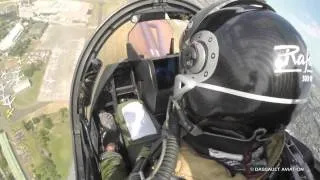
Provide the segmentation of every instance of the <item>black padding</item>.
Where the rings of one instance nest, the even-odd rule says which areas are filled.
[[[292,139],[294,143],[297,147],[303,156],[304,161],[307,163],[310,168],[313,167],[314,167],[314,159],[313,154],[309,148],[304,144],[300,141],[293,137],[292,138]]]

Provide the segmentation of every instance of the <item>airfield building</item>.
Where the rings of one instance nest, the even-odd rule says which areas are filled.
[[[31,83],[30,83],[29,79],[25,79],[27,80],[22,80],[18,82],[14,87],[13,85],[13,90],[15,93],[19,93],[19,92],[23,91],[23,90],[28,88],[31,87]]]
[[[9,48],[13,46],[18,39],[22,32],[23,32],[24,28],[21,23],[17,23],[7,35],[4,39],[1,40],[0,45],[0,51],[5,51],[9,49]]]

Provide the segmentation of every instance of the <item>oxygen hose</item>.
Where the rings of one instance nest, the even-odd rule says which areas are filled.
[[[176,167],[179,150],[179,129],[178,120],[171,118],[174,116],[170,116],[172,117],[168,119],[168,128],[166,141],[165,152],[162,162],[160,162],[160,165],[157,171],[154,176],[154,179],[159,180],[168,180],[171,178],[174,171]]]

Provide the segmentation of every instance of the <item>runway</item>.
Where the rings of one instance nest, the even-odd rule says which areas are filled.
[[[79,56],[81,52],[85,42],[85,38],[87,34],[87,28],[79,26],[68,26],[68,27],[61,25],[50,25],[48,29],[41,40],[41,44],[38,46],[44,49],[51,49],[51,56],[47,65],[47,68],[44,75],[42,84],[38,98],[38,101],[69,101],[69,97],[72,79],[74,70]]]

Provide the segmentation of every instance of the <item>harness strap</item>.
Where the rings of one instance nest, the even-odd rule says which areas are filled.
[[[314,180],[313,174],[312,174],[311,170],[306,162],[304,161],[303,156],[299,149],[292,139],[292,138],[287,132],[286,135],[286,142],[284,150],[284,157],[288,164],[290,166],[285,168],[290,168],[290,171],[292,176],[294,180]]]

